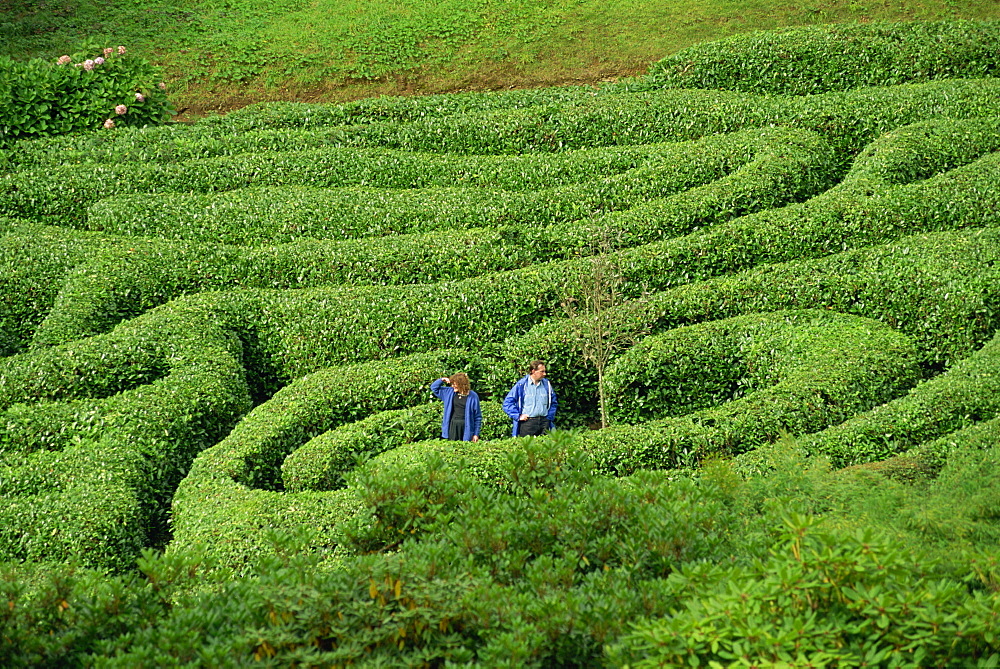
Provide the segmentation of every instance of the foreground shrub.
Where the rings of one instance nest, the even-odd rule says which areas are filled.
[[[814,503],[837,504],[811,495],[831,488],[833,472],[804,471],[799,462],[783,462],[774,476],[744,483],[720,462],[695,479],[648,471],[620,480],[594,477],[591,463],[564,437],[528,439],[499,464],[506,486],[482,485],[463,468],[433,458],[404,471],[365,466],[351,479],[364,510],[345,529],[345,539],[360,556],[344,556],[339,569],[322,569],[323,552],[310,552],[308,535],[271,536],[271,557],[258,559],[247,579],[220,580],[212,576],[212,561],[198,550],[143,556],[138,574],[107,578],[84,571],[57,570],[49,576],[23,567],[3,571],[0,650],[9,666],[90,663],[116,668],[150,664],[410,665],[447,663],[537,667],[650,665],[708,662],[862,665],[864,661],[903,666],[990,666],[997,654],[995,619],[1000,601],[988,582],[997,562],[976,549],[932,550],[906,542],[907,532],[889,534],[881,519],[918,509],[930,499],[920,488],[909,499],[888,496],[876,528],[857,532],[835,508],[824,517],[804,511]],[[979,461],[980,475],[992,484],[997,468]],[[884,487],[877,476],[866,480],[869,490]],[[946,477],[941,493],[945,495],[955,479]]]
[[[1000,606],[995,593],[979,592],[970,595],[965,583],[932,575],[933,565],[900,548],[889,538],[870,531],[851,533],[810,528],[813,520],[789,515],[783,540],[774,546],[774,554],[748,566],[693,565],[667,580],[675,589],[687,593],[687,602],[669,615],[640,621],[608,652],[613,666],[653,667],[727,663],[800,667],[819,666],[862,667],[993,666],[998,659],[994,620]]]

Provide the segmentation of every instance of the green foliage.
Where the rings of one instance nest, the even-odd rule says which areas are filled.
[[[0,255],[0,559],[35,562],[69,560],[119,575],[55,574],[57,588],[29,568],[5,581],[1,656],[15,664],[363,664],[562,666],[657,662],[881,663],[886,653],[913,666],[995,661],[997,469],[994,350],[1000,319],[997,79],[950,80],[795,97],[671,89],[631,92],[627,86],[370,102],[334,107],[272,105],[182,128],[138,129],[17,143],[2,153]],[[601,240],[628,299],[609,315],[648,337],[608,362],[617,426],[589,431],[597,378],[573,356],[574,329],[560,303],[583,298]],[[510,424],[496,403],[529,359],[545,358],[560,397],[559,426],[574,428],[539,439],[502,438]],[[469,373],[487,414],[481,443],[447,442],[437,437],[441,405],[429,404],[428,382],[458,369]],[[143,547],[168,542],[166,557],[143,556],[138,581],[126,574]],[[242,78],[263,44],[219,76]]]
[[[485,362],[478,356],[462,351],[439,351],[390,360],[341,366],[309,374],[282,388],[268,401],[247,414],[222,441],[199,455],[173,497],[173,551],[199,545],[209,547],[222,566],[245,574],[255,558],[274,551],[263,529],[304,527],[319,531],[310,546],[330,554],[341,542],[338,525],[350,518],[359,506],[354,490],[337,490],[342,473],[353,468],[360,456],[372,455],[405,442],[417,427],[411,423],[414,413],[397,409],[424,405],[430,397],[430,380],[464,369],[474,381],[485,375]],[[336,437],[346,432],[370,433],[372,437],[346,444],[347,453],[339,452]],[[289,463],[285,481],[290,481],[288,492],[282,492],[282,463],[301,446],[307,451]],[[326,434],[333,438],[332,448],[327,448]],[[436,427],[440,435],[440,412]]]
[[[99,49],[86,43],[81,52],[60,57],[57,62],[35,58],[23,63],[0,57],[0,147],[20,139],[40,137],[104,128],[108,130],[117,126],[141,126],[164,123],[173,110],[161,86],[162,74],[146,60],[126,53],[125,47]]]
[[[690,662],[835,662],[843,666],[895,662],[901,666],[990,666],[998,652],[994,622],[999,600],[989,580],[997,561],[978,549],[944,552],[917,547],[890,534],[890,525],[961,486],[972,492],[972,468],[988,483],[996,476],[995,456],[956,461],[938,490],[883,497],[883,512],[866,531],[839,525],[857,509],[857,492],[862,485],[877,494],[890,485],[876,476],[861,479],[803,466],[794,456],[780,456],[775,474],[746,483],[718,462],[693,479],[646,471],[621,480],[596,477],[590,460],[564,435],[525,440],[500,463],[505,489],[483,484],[462,465],[431,458],[399,471],[368,464],[351,478],[363,507],[343,537],[360,555],[344,556],[338,569],[325,569],[305,532],[271,537],[271,557],[257,559],[247,579],[219,579],[213,562],[197,549],[142,556],[138,574],[106,577],[84,571],[8,570],[0,581],[3,597],[1,651],[12,666],[89,661],[110,667],[193,662],[300,664],[478,663],[494,666],[641,666]],[[825,516],[808,511],[820,499],[827,501]]]
[[[994,21],[936,21],[921,22],[819,25],[737,35],[687,48],[652,65],[648,74],[632,87],[639,89],[665,87],[717,89],[788,95],[812,94],[870,86],[886,86],[948,78],[979,78],[1000,76],[1000,24]]]
[[[611,415],[619,422],[642,423],[663,417],[693,414],[694,420],[716,427],[727,416],[745,415],[748,423],[733,430],[746,438],[775,419],[795,433],[814,431],[816,425],[837,424],[859,411],[882,403],[920,378],[914,362],[917,353],[909,340],[882,323],[825,311],[801,311],[742,316],[672,330],[644,339],[609,366],[606,382],[612,401]],[[781,416],[781,404],[793,413]]]
[[[989,421],[1000,415],[1000,335],[996,335],[977,352],[958,362],[951,368],[914,388],[905,396],[877,407],[868,412],[803,439],[802,446],[810,453],[822,454],[843,465],[880,460],[980,422]],[[931,454],[941,446],[928,447]]]
[[[281,465],[283,488],[289,492],[335,490],[345,485],[344,475],[353,470],[361,460],[389,451],[394,451],[393,459],[404,452],[403,445],[439,438],[441,433],[442,405],[435,402],[410,408],[375,413],[362,420],[344,425],[314,437],[289,455]],[[480,433],[480,442],[507,437],[510,432],[510,419],[502,410],[498,402],[482,402],[483,423]],[[456,452],[464,451],[463,445],[452,442],[437,443],[435,450],[447,450],[452,447]]]
[[[852,533],[815,529],[816,520],[791,514],[785,520],[786,530],[773,555],[746,566],[697,565],[671,577],[673,588],[690,593],[690,599],[670,615],[640,622],[609,651],[609,663],[637,667],[679,666],[695,662],[700,664],[747,663],[794,667],[823,666],[994,666],[998,658],[992,621],[997,604],[995,595],[980,593],[971,596],[963,583],[933,575],[934,564],[901,550],[892,540],[869,531]]]
[[[3,522],[0,531],[0,555],[6,560],[55,560],[73,557],[88,566],[128,569],[141,548],[160,540],[166,529],[166,513],[171,495],[197,453],[220,439],[249,407],[249,394],[241,363],[241,344],[202,317],[165,312],[107,334],[64,346],[19,354],[0,360],[0,452],[4,456],[0,472]]]

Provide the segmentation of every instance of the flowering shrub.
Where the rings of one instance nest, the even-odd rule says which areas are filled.
[[[104,128],[109,130],[117,127],[154,125],[164,123],[174,111],[167,97],[160,70],[143,58],[127,55],[125,46],[98,48],[86,44],[83,51],[54,60],[32,59],[26,62],[17,62],[7,58],[0,58],[0,146],[22,139]],[[101,55],[91,56],[95,51]]]

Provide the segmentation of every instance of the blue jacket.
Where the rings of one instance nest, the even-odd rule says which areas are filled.
[[[517,436],[519,419],[523,408],[526,384],[530,382],[530,375],[526,375],[515,384],[505,397],[502,407],[505,413],[512,418],[513,422],[512,436]],[[549,405],[547,415],[550,431],[555,429],[554,419],[557,407],[557,399],[555,391],[547,378],[543,378],[542,382],[548,390],[549,398]]]
[[[464,441],[471,441],[472,437],[479,435],[482,421],[482,417],[479,399],[477,393],[470,391],[465,408],[465,424],[462,439]],[[448,427],[450,422],[454,397],[456,393],[453,388],[447,385],[439,378],[432,382],[430,388],[433,395],[444,402],[444,408],[442,422],[442,438],[448,439]]]

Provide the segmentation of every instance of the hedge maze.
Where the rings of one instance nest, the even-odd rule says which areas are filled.
[[[582,428],[595,418],[597,374],[579,361],[561,303],[581,295],[595,256],[607,259],[621,273],[627,302],[617,307],[645,337],[610,363],[611,427],[579,433],[575,443],[602,475],[629,476],[646,469],[690,468],[716,457],[734,458],[747,473],[767,469],[757,450],[791,433],[802,452],[844,467],[899,456],[937,468],[962,443],[984,449],[1000,444],[1000,95],[993,26],[977,38],[994,48],[982,71],[952,71],[942,59],[936,75],[901,77],[898,54],[874,37],[863,74],[823,80],[782,56],[766,81],[746,76],[764,56],[759,41],[738,39],[689,50],[654,67],[648,77],[618,85],[374,100],[336,106],[268,103],[190,125],[71,135],[16,144],[4,151],[0,201],[0,560],[73,561],[92,567],[126,571],[146,546],[205,549],[232,573],[243,574],[272,551],[268,531],[311,528],[310,546],[332,564],[344,557],[344,538],[364,505],[350,474],[363,459],[369,471],[403,477],[432,463],[461,463],[476,481],[499,491],[516,486],[501,463],[526,445],[512,438],[498,402],[530,358],[544,358],[560,397],[559,427]],[[426,387],[433,378],[465,370],[484,399],[483,442],[453,445],[436,440],[441,416]],[[767,37],[770,51],[826,48],[830,34],[808,31]],[[933,44],[922,34],[895,36],[927,59]],[[955,27],[949,49],[964,54],[972,27]]]

